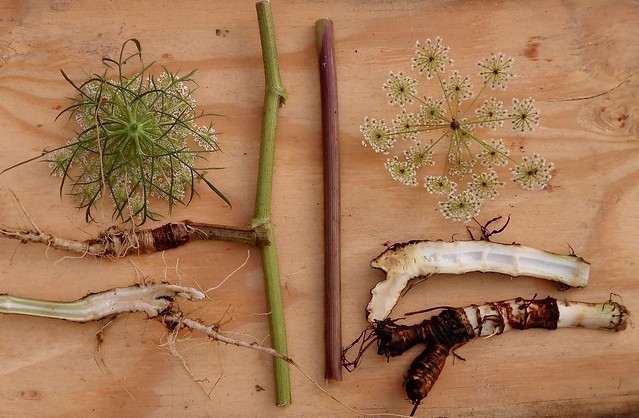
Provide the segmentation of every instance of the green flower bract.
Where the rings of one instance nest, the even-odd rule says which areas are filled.
[[[166,69],[156,78],[147,73],[152,65],[141,65],[142,69],[131,77],[124,76],[122,72],[125,63],[137,56],[142,64],[140,43],[130,39],[123,45],[119,60],[104,59],[107,69],[103,75],[94,77],[78,86],[63,72],[64,77],[73,85],[78,94],[73,104],[62,112],[72,112],[81,129],[75,138],[63,146],[49,153],[48,160],[54,174],[62,177],[61,192],[66,181],[71,181],[71,194],[78,199],[80,208],[84,208],[87,222],[95,219],[92,211],[100,198],[108,198],[113,204],[115,217],[124,221],[133,220],[139,224],[160,216],[150,207],[154,197],[168,200],[169,212],[176,203],[188,204],[195,193],[195,181],[201,180],[228,204],[226,197],[205,178],[205,168],[197,168],[196,163],[202,154],[219,150],[216,133],[211,125],[198,125],[198,120],[209,115],[196,112],[195,99],[191,96],[192,76],[194,72],[181,76]],[[126,58],[124,52],[128,43],[133,43],[137,50]],[[191,150],[191,143],[199,145],[203,150]],[[115,73],[112,78],[110,74],[113,68]]]

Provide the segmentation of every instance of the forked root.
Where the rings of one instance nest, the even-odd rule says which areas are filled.
[[[257,350],[292,363],[289,358],[270,348],[257,343],[249,343],[231,338],[219,333],[215,327],[185,316],[175,305],[174,301],[178,298],[189,300],[200,300],[206,297],[204,293],[193,288],[163,283],[136,285],[93,293],[75,301],[67,302],[50,301],[24,298],[6,294],[0,296],[0,313],[25,315],[59,319],[83,323],[102,319],[124,313],[144,312],[148,317],[160,320],[165,326],[171,330],[184,327],[201,332],[210,337],[224,343]]]
[[[416,345],[425,345],[424,351],[412,362],[404,381],[404,385],[408,398],[415,406],[411,414],[428,394],[437,380],[444,367],[447,357],[455,350],[473,339],[480,337],[491,337],[512,329],[524,330],[534,328],[541,328],[551,330],[567,327],[578,327],[616,331],[625,330],[630,313],[626,307],[611,300],[601,303],[596,303],[561,301],[548,297],[542,300],[520,298],[459,308],[446,307],[437,315],[414,325],[401,325],[390,319],[375,322],[372,326],[372,333],[361,346],[356,362],[347,362],[346,366],[351,367],[359,362],[362,354],[373,342],[377,342],[377,354],[389,357],[399,356]]]
[[[163,283],[161,284],[145,284],[113,289],[88,295],[75,301],[63,302],[24,298],[6,294],[0,295],[0,313],[26,315],[81,322],[95,321],[123,313],[144,312],[150,318],[158,320],[171,332],[178,332],[182,327],[202,333],[210,338],[227,344],[262,352],[274,358],[282,360],[294,367],[307,379],[324,394],[345,408],[359,415],[365,415],[344,403],[328,392],[306,372],[290,357],[282,354],[273,348],[254,342],[248,342],[229,337],[219,332],[216,326],[209,325],[197,319],[190,318],[180,311],[174,302],[179,298],[190,300],[200,300],[205,298],[205,294],[193,288]],[[101,344],[102,335],[98,333],[98,344]]]

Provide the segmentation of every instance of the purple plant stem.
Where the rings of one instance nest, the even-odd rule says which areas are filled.
[[[340,176],[338,134],[338,115],[337,82],[333,43],[334,39],[332,20],[322,19],[316,22],[316,37],[319,56],[319,67],[321,91],[323,148],[324,152],[324,194],[325,218],[324,222],[325,240],[325,378],[330,381],[342,381],[341,353],[342,349],[341,336],[341,289],[340,266]]]

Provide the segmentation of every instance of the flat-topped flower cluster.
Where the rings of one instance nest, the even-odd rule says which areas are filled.
[[[388,158],[384,165],[394,180],[409,186],[419,186],[417,173],[419,169],[436,165],[436,160],[442,160],[442,171],[423,177],[422,184],[429,193],[446,197],[439,204],[439,209],[445,218],[467,221],[478,214],[484,201],[495,199],[504,183],[498,179],[497,168],[512,162],[511,179],[527,190],[545,187],[550,179],[554,165],[539,155],[525,156],[518,162],[513,158],[503,139],[483,136],[484,131],[495,131],[507,122],[518,132],[532,131],[539,125],[539,114],[533,98],[513,99],[510,109],[501,101],[484,93],[497,89],[505,90],[514,76],[511,70],[514,60],[501,53],[493,54],[477,63],[482,84],[476,94],[469,76],[463,76],[455,69],[447,78],[444,73],[454,63],[448,56],[449,48],[444,46],[441,37],[434,40],[427,39],[424,43],[416,42],[416,54],[411,60],[412,68],[429,80],[435,80],[443,93],[441,97],[420,96],[417,91],[418,80],[401,72],[390,72],[390,77],[382,86],[390,105],[399,107],[400,111],[388,125],[383,119],[366,117],[360,129],[364,136],[363,145],[369,146],[377,153],[390,154],[399,141],[405,144],[402,151]],[[436,149],[444,149],[445,155],[435,154]]]

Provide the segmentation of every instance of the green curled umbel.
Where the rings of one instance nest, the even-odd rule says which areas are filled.
[[[78,202],[79,208],[84,208],[87,222],[94,220],[94,210],[97,202],[102,198],[110,200],[114,207],[113,217],[142,224],[148,219],[155,220],[161,216],[151,208],[151,202],[160,199],[167,200],[169,213],[176,203],[188,205],[196,193],[195,184],[200,179],[228,204],[228,200],[205,176],[207,169],[195,166],[204,154],[219,151],[216,133],[211,124],[199,125],[200,119],[213,115],[196,112],[196,103],[191,94],[195,84],[191,77],[195,71],[180,76],[165,68],[157,78],[148,72],[153,64],[143,65],[140,42],[131,38],[123,44],[118,61],[104,57],[105,72],[77,85],[62,71],[64,77],[78,93],[73,103],[60,114],[70,112],[80,126],[77,136],[65,145],[45,154],[53,173],[61,177],[60,193],[64,192],[64,183],[71,182],[71,194]],[[140,65],[141,70],[129,77],[123,75],[124,66],[132,60]],[[132,46],[134,50],[129,56],[125,51]]]

